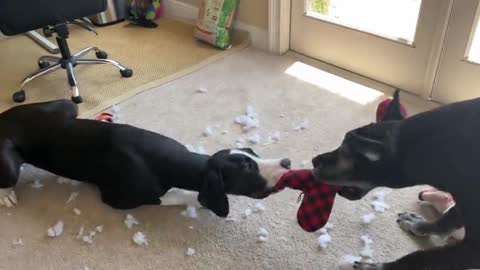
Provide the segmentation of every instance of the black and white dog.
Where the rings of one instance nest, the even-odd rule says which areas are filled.
[[[401,188],[426,184],[451,193],[456,201],[456,206],[450,209],[438,221],[431,223],[419,216],[407,213],[400,214],[397,221],[402,229],[419,236],[432,235],[446,235],[465,224],[466,236],[462,242],[444,247],[415,252],[393,262],[376,264],[356,263],[354,269],[369,270],[453,270],[480,269],[480,197],[478,193],[480,188],[480,98],[448,105],[401,120],[388,121],[378,124],[371,124],[348,132],[339,148],[332,152],[319,155],[312,160],[316,177],[323,182],[356,187],[360,198],[370,190],[377,187]]]
[[[107,123],[93,120],[77,119],[77,106],[72,102],[65,100],[17,106],[0,114],[0,203],[9,207],[17,204],[17,198],[12,188],[16,185],[22,163],[28,163],[57,175],[94,184],[98,187],[103,202],[116,209],[128,209],[148,204],[183,204],[184,199],[167,196],[163,203],[161,198],[172,188],[195,191],[195,200],[221,217],[227,216],[229,212],[228,194],[248,196],[254,198],[262,198],[268,195],[277,181],[290,167],[290,159],[261,159],[250,149],[222,150],[211,156],[193,153],[177,141],[153,132],[127,125]],[[187,197],[186,201],[191,202]]]

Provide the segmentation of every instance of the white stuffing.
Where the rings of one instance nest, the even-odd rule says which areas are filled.
[[[60,236],[63,232],[64,227],[64,223],[62,221],[58,221],[54,226],[49,228],[47,231],[47,235],[50,237],[56,237]]]
[[[19,238],[14,240],[12,242],[13,247],[14,246],[23,246],[24,244],[23,240],[22,238]]]
[[[259,123],[258,114],[256,113],[251,105],[248,105],[246,109],[246,113],[243,115],[237,116],[234,120],[235,123],[240,125],[242,126],[244,131],[248,131],[252,129],[257,128],[259,127]]]
[[[41,180],[34,180],[34,182],[30,185],[32,188],[39,189],[43,187],[44,185],[39,181]]]
[[[74,180],[63,177],[58,177],[57,179],[57,183],[60,184],[69,184],[73,186],[77,186],[81,184],[81,182],[79,181]]]
[[[389,206],[386,202],[385,204],[385,197],[392,192],[390,191],[392,190],[379,190],[381,191],[376,191],[372,197],[371,205],[376,212],[383,213],[387,210],[390,209],[390,204]]]
[[[103,225],[100,225],[96,227],[95,230],[100,233],[103,232]]]
[[[383,213],[387,210],[390,209],[390,205],[389,205],[382,201],[372,201],[371,204],[374,210],[379,213]]]
[[[364,257],[369,258],[373,258],[373,250],[371,246],[373,244],[373,240],[368,236],[367,235],[363,235],[361,238],[361,239],[363,243],[363,248],[360,253],[361,256]]]
[[[86,235],[82,236],[82,241],[89,244],[93,244],[93,238],[95,237],[96,233],[97,232],[91,231],[90,230],[89,235]]]
[[[375,200],[380,201],[385,201],[386,196],[390,194],[393,191],[389,189],[384,189],[382,190],[381,190],[374,192],[372,197],[374,201]]]
[[[327,234],[328,232],[327,228],[325,227],[322,228],[316,231],[320,234]]]
[[[372,223],[372,222],[376,217],[375,213],[368,213],[370,214],[366,214],[362,216],[362,220],[364,224],[368,224]]]
[[[203,132],[202,135],[206,137],[212,136],[213,134],[213,130],[211,126],[207,126]]]
[[[280,116],[280,118],[285,118],[285,114],[283,113],[281,113]]]
[[[68,204],[77,198],[79,194],[79,192],[72,192],[66,202],[66,204]]]
[[[264,145],[268,145],[270,144],[279,142],[281,138],[281,134],[280,131],[276,131],[274,132],[273,132],[269,135],[268,136]]]
[[[265,205],[261,202],[259,202],[255,204],[254,207],[253,212],[257,213],[264,212],[266,209]]]
[[[115,114],[120,112],[120,107],[117,105],[113,105],[111,108],[112,113]]]
[[[73,213],[77,215],[81,215],[81,210],[77,209],[79,208],[74,208],[73,211]]]
[[[84,231],[84,226],[81,226],[78,233],[76,237],[77,239],[81,239],[83,235]]]
[[[324,234],[328,233],[332,228],[333,230],[333,225],[330,223],[328,223],[324,225],[325,226],[316,231],[316,233],[320,234]]]
[[[192,248],[187,248],[186,253],[184,253],[188,256],[193,256],[195,254],[195,250]]]
[[[185,210],[181,212],[181,214],[182,216],[195,219],[198,218],[197,208],[195,206],[189,205]]]
[[[297,125],[294,125],[293,130],[298,131],[304,130],[308,128],[309,126],[309,121],[310,120],[306,119],[304,121]]]
[[[197,147],[196,153],[204,155],[208,153],[207,152],[205,148],[206,147],[204,147],[200,145]]]
[[[259,144],[261,139],[260,135],[257,133],[254,134],[247,137],[247,141],[251,144]]]
[[[222,129],[221,134],[224,135],[228,134],[229,131],[227,130],[223,130]]]
[[[188,144],[184,146],[188,149],[188,151],[195,153],[202,154],[207,154],[207,153],[206,149],[202,146],[200,145],[196,147],[190,144]]]
[[[204,87],[200,87],[195,91],[198,93],[204,94],[208,93],[208,89]]]
[[[258,238],[258,242],[267,242],[268,238],[269,237],[263,236],[259,236]]]
[[[194,146],[190,144],[186,144],[185,147],[186,147],[188,151],[193,152],[197,151],[196,150]]]
[[[269,235],[269,233],[267,229],[263,227],[260,227],[257,231],[257,236],[258,236],[261,237],[259,236],[268,237]]]
[[[145,235],[141,232],[136,232],[133,236],[132,238],[133,242],[139,246],[146,245],[144,246],[148,246],[148,242]]]
[[[189,229],[192,230],[194,229],[194,226],[189,226]]]
[[[351,255],[346,255],[342,257],[337,267],[338,270],[353,270],[353,264],[358,261],[361,261],[362,259],[363,258]]]
[[[317,238],[318,244],[321,249],[325,249],[331,241],[332,240],[331,236],[327,233],[323,234],[322,234]]]
[[[127,214],[125,219],[124,222],[124,223],[128,229],[130,229],[135,225],[141,224],[135,219],[136,218],[131,215],[132,214]]]
[[[246,219],[252,214],[252,210],[249,208],[248,208],[244,211],[243,216],[243,218]]]
[[[114,105],[111,107],[112,117],[112,122],[117,123],[119,122],[121,116],[120,115],[120,107],[118,105]]]

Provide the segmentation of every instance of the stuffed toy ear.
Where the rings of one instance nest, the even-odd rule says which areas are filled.
[[[399,96],[400,90],[396,89],[393,96],[393,99],[387,99],[380,103],[377,109],[376,119],[377,123],[385,121],[396,121],[405,119],[407,116],[406,110],[400,102],[400,98]]]
[[[197,198],[201,205],[211,210],[217,215],[221,217],[227,217],[229,213],[229,203],[228,198],[225,192],[224,185],[221,173],[215,170],[209,170],[205,176],[203,184],[199,192],[198,198]]]

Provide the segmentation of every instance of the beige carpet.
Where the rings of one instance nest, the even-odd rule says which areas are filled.
[[[338,258],[346,254],[358,255],[361,249],[360,237],[366,233],[373,239],[374,261],[392,260],[429,243],[416,241],[397,227],[395,217],[398,212],[416,209],[417,188],[397,191],[387,196],[386,201],[392,208],[379,216],[370,226],[361,224],[361,216],[372,211],[369,203],[370,196],[359,202],[349,202],[340,198],[336,202],[330,223],[335,227],[331,230],[332,241],[326,250],[318,250],[317,235],[301,231],[295,220],[297,192],[285,191],[264,200],[266,212],[253,214],[247,219],[241,218],[246,208],[252,208],[257,200],[231,196],[231,213],[237,222],[223,222],[202,211],[198,220],[181,217],[182,207],[144,207],[130,211],[115,211],[102,204],[95,189],[84,185],[77,187],[56,184],[50,176],[35,170],[30,170],[22,175],[23,181],[46,180],[44,188],[34,189],[25,184],[18,186],[19,205],[14,209],[0,209],[0,269],[34,269],[38,270],[57,269],[82,270],[84,266],[97,270],[230,269],[334,269]],[[231,147],[242,134],[238,126],[233,124],[233,118],[244,111],[247,104],[252,104],[259,114],[261,125],[258,131],[264,140],[253,148],[263,157],[292,157],[295,167],[320,152],[336,147],[347,130],[372,121],[377,100],[364,105],[332,92],[340,89],[326,89],[284,73],[297,61],[313,65],[317,64],[296,55],[272,56],[252,49],[248,49],[212,64],[201,70],[138,95],[120,105],[121,121],[171,136],[186,144],[203,145],[210,153],[225,147]],[[96,236],[91,246],[74,238],[83,224],[88,231],[99,225],[104,225],[104,230]],[[411,114],[434,106],[414,97],[402,95]],[[45,230],[59,220],[65,221],[65,233],[57,239],[48,239]],[[149,243],[148,247],[136,247],[131,239],[135,231],[144,231]],[[206,125],[217,126],[230,132],[225,135],[217,134],[206,138],[201,135]],[[122,222],[127,212],[132,214],[142,223],[130,230]],[[281,139],[277,144],[262,145],[270,131],[281,131]],[[256,233],[261,226],[271,232],[266,243],[258,243]],[[292,131],[292,126],[306,118],[310,120],[310,128],[298,132]],[[65,203],[72,191],[79,191],[79,197],[69,204]],[[20,237],[24,240],[24,246],[13,246],[11,242]],[[195,254],[189,258],[184,254],[188,247],[195,249]],[[206,94],[199,94],[194,90],[203,86],[210,91]],[[373,83],[375,88],[391,93],[391,89]],[[83,212],[79,217],[71,213],[74,206]]]
[[[121,77],[118,70],[111,65],[79,66],[76,70],[77,78],[84,101],[80,108],[83,116],[90,116],[118,102],[150,88],[198,69],[213,61],[247,46],[247,40],[243,33],[237,32],[231,49],[225,51],[219,50],[193,39],[193,26],[167,18],[163,18],[158,21],[159,27],[155,29],[149,29],[132,26],[126,23],[105,27],[97,27],[99,36],[72,25],[69,42],[72,53],[89,46],[97,46],[108,53],[110,58],[120,62],[134,71],[133,77],[127,79]],[[36,69],[38,57],[49,54],[27,37],[22,35],[16,37],[0,41],[0,112],[15,105],[11,99],[12,93],[18,89],[21,80]],[[33,81],[25,87],[27,94],[27,102],[34,102],[65,98],[71,98],[65,70],[59,70],[53,73],[37,79]],[[94,52],[86,56],[94,59]]]

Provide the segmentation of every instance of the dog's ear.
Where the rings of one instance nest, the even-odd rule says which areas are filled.
[[[209,170],[204,177],[202,185],[197,198],[201,205],[211,210],[217,215],[221,217],[227,217],[229,213],[229,203],[228,198],[226,194],[224,184],[220,170]]]
[[[368,160],[372,162],[380,160],[385,152],[389,146],[389,138],[395,123],[391,122],[385,123],[368,125],[359,129],[349,132],[346,136],[346,140],[352,152],[359,154],[366,158]]]

